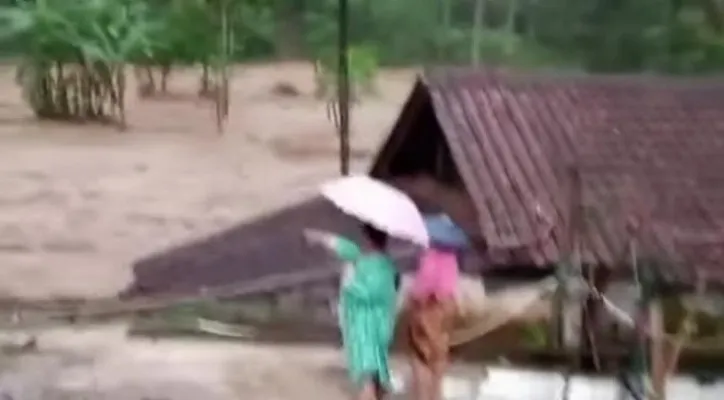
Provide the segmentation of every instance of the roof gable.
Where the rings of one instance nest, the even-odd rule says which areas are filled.
[[[724,80],[682,80],[651,77],[619,77],[583,76],[575,77],[535,76],[488,70],[445,70],[427,74],[421,78],[415,90],[425,89],[467,189],[478,209],[480,229],[491,247],[525,247],[528,259],[540,265],[558,261],[565,246],[565,227],[573,198],[569,170],[572,166],[580,171],[583,201],[586,209],[583,256],[589,262],[615,263],[626,247],[626,231],[632,214],[647,215],[648,251],[656,252],[676,248],[668,257],[691,259],[690,253],[698,253],[696,264],[718,264],[718,256],[706,261],[700,256],[715,254],[724,242]]]

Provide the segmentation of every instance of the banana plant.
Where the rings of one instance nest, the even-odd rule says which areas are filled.
[[[164,7],[154,10],[154,14],[158,16],[161,21],[162,26],[153,50],[153,56],[144,61],[151,86],[150,91],[156,90],[151,74],[151,67],[161,67],[161,91],[166,92],[166,83],[173,65],[187,65],[200,64],[207,66],[215,52],[216,40],[218,36],[218,30],[214,25],[214,17],[212,11],[205,0],[173,0],[163,3]]]
[[[17,73],[17,82],[22,85],[26,99],[38,117],[43,118],[84,121],[89,120],[116,122],[125,127],[124,97],[125,85],[124,67],[128,63],[151,55],[153,38],[159,27],[149,17],[145,3],[141,1],[81,0],[70,2],[62,0],[22,0],[15,6],[0,10],[0,39],[21,41],[24,50],[23,61]]]
[[[356,45],[349,48],[347,56],[348,60],[351,87],[353,99],[358,100],[362,94],[372,94],[376,91],[375,82],[379,68],[377,53],[375,48],[371,46]],[[316,91],[317,97],[325,97],[336,92],[338,63],[336,48],[334,51],[330,50],[319,54],[315,63],[315,67]]]

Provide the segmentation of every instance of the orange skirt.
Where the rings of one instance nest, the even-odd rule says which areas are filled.
[[[457,308],[453,299],[439,299],[433,295],[422,299],[411,298],[408,304],[404,329],[404,341],[411,356],[432,368],[447,366],[449,356],[450,338],[457,313]]]

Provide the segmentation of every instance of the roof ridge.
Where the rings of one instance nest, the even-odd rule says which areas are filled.
[[[653,85],[662,89],[672,89],[676,88],[713,90],[724,89],[724,73],[701,76],[687,76],[646,73],[592,73],[576,70],[568,70],[541,69],[535,70],[504,67],[487,66],[475,67],[427,67],[418,76],[426,86],[436,86],[473,79],[485,82],[502,84],[523,83],[555,84],[560,83],[567,85],[606,85],[614,87],[621,85],[628,87],[649,87]]]

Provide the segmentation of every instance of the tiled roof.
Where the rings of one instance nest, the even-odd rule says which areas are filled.
[[[317,228],[339,233],[356,240],[361,237],[357,222],[341,213],[326,200],[320,197],[315,197],[306,201],[288,207],[207,237],[153,254],[136,262],[133,267],[134,279],[132,285],[122,293],[122,297],[165,295],[183,295],[199,293],[205,289],[221,287],[232,284],[251,284],[270,277],[292,275],[296,273],[311,273],[329,267],[333,277],[338,263],[323,250],[305,245],[301,234],[304,228]],[[396,254],[406,254],[396,259],[403,268],[415,260],[405,248],[399,250],[397,243],[392,243]]]
[[[329,263],[330,258],[318,249],[310,248],[304,244],[301,233],[304,228],[311,227],[331,230],[355,236],[356,230],[353,221],[345,217],[326,201],[320,198],[316,198],[290,207],[196,241],[165,250],[138,261],[134,266],[134,283],[123,295],[130,296],[159,294],[185,294],[236,282],[252,282],[258,279],[276,274],[283,274],[322,266]]]
[[[532,263],[543,266],[560,261],[566,251],[566,223],[572,207],[571,166],[579,171],[584,215],[582,254],[585,261],[610,265],[619,261],[628,240],[626,228],[632,214],[643,215],[641,250],[688,264],[688,269],[676,268],[670,279],[693,280],[695,267],[706,270],[707,277],[724,282],[724,260],[718,255],[724,241],[724,80],[706,79],[689,81],[654,77],[546,76],[487,70],[444,70],[427,74],[419,80],[412,96],[424,96],[430,101],[461,176],[478,212],[480,230],[491,249],[504,251],[508,257],[502,264]]]

